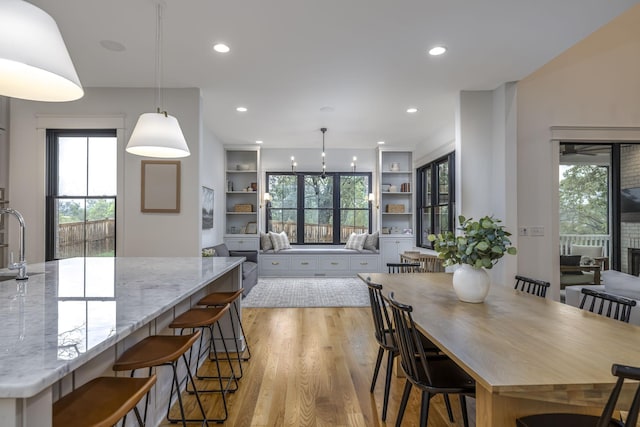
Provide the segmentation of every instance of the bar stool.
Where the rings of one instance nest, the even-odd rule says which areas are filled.
[[[197,304],[212,307],[219,307],[225,304],[229,304],[233,306],[231,325],[234,338],[237,346],[237,337],[233,320],[234,315],[239,324],[248,356],[246,357],[240,357],[245,353],[238,351],[237,352],[239,364],[240,360],[247,361],[251,359],[251,353],[248,341],[243,327],[242,320],[239,314],[238,306],[238,302],[242,295],[245,289],[241,288],[239,290],[227,292],[217,292],[211,293],[199,300]],[[242,366],[240,365],[240,378],[242,377]]]
[[[199,343],[196,359],[195,377],[198,379],[211,379],[218,380],[219,388],[211,389],[205,389],[201,388],[197,391],[201,393],[208,392],[218,392],[222,393],[222,398],[226,420],[227,411],[225,394],[229,392],[235,392],[238,388],[238,382],[219,321],[226,314],[229,309],[229,303],[221,307],[193,308],[176,317],[169,326],[170,328],[181,329],[181,333],[186,329],[192,330],[205,328],[209,330],[210,343],[203,350],[204,334],[202,334]],[[226,376],[222,375],[218,354],[215,343],[214,336],[214,328],[216,325],[224,347],[225,357],[229,364],[230,371],[230,375]],[[208,359],[216,363],[217,375],[202,375],[198,374],[198,365],[202,355],[209,353]],[[228,380],[225,386],[223,380]],[[230,388],[233,383],[235,388]]]
[[[149,368],[150,373],[153,367],[164,366],[171,366],[173,373],[172,385],[167,412],[167,420],[173,423],[180,421],[186,427],[186,422],[201,422],[208,427],[208,422],[205,411],[196,388],[194,380],[185,354],[202,335],[199,330],[189,335],[157,335],[147,337],[124,352],[113,366],[113,371],[123,371],[130,370],[133,378],[136,369]],[[177,366],[181,357],[184,361],[187,374],[187,381],[191,381],[199,408],[202,414],[203,419],[186,419],[180,388],[180,383],[177,373]],[[172,403],[174,387],[176,391],[182,420],[172,419],[169,415]],[[147,395],[144,418],[146,423],[148,397]]]
[[[101,377],[94,379],[61,398],[53,404],[53,427],[63,427],[80,424],[98,427],[113,426],[130,411],[134,409],[139,425],[144,425],[136,405],[149,391],[156,381],[156,374],[147,378]]]

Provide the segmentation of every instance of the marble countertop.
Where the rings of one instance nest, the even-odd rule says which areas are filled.
[[[243,258],[204,257],[180,258],[147,258],[121,257],[117,258],[75,258],[32,265],[28,266],[29,279],[25,281],[10,280],[0,281],[0,389],[0,398],[20,398],[33,396],[82,365],[220,276],[241,264]],[[10,274],[5,270],[0,272],[0,276]]]

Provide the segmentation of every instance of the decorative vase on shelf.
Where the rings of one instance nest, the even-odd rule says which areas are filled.
[[[484,268],[476,268],[468,264],[462,264],[453,272],[453,288],[459,300],[464,302],[473,303],[482,303],[488,294],[490,287],[490,277]]]

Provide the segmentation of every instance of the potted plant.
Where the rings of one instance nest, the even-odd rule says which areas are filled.
[[[516,255],[516,248],[512,246],[509,238],[511,234],[505,229],[500,220],[490,216],[481,217],[478,221],[460,215],[458,219],[462,233],[456,236],[453,232],[449,231],[436,235],[432,234],[427,237],[434,244],[434,248],[438,253],[439,258],[444,259],[444,265],[449,266],[459,264],[459,268],[455,270],[453,278],[454,289],[460,300],[467,302],[482,302],[488,293],[490,282],[489,277],[485,269],[490,269],[506,254]]]

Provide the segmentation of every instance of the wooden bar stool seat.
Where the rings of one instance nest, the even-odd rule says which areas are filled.
[[[206,336],[202,333],[196,354],[196,366],[193,370],[195,377],[200,380],[217,380],[218,383],[217,388],[209,388],[199,387],[198,393],[221,393],[224,416],[214,421],[221,422],[227,419],[227,413],[226,393],[235,392],[238,388],[238,377],[235,372],[220,322],[221,318],[229,311],[229,304],[225,304],[217,307],[197,308],[192,308],[176,317],[169,325],[170,328],[181,329],[181,331],[188,329],[194,330],[208,328],[209,345],[203,345]],[[230,375],[223,375],[220,364],[220,359],[216,348],[214,331],[216,327],[224,349],[224,356],[222,360],[227,360],[230,372]],[[203,355],[208,354],[209,360],[215,363],[216,371],[216,375],[206,375],[198,373],[199,363]],[[187,384],[187,391],[191,392]]]
[[[196,388],[186,354],[200,337],[202,333],[198,330],[189,335],[156,335],[147,337],[124,352],[113,366],[113,371],[131,371],[131,377],[134,377],[135,369],[148,368],[150,373],[153,367],[166,366],[172,366],[173,377],[167,412],[167,418],[171,423],[181,421],[184,426],[188,422],[201,422],[208,426],[208,422],[205,411]],[[177,374],[177,368],[180,358],[184,360],[187,376],[187,385],[190,380],[194,388],[194,393],[203,418],[194,420],[186,418],[180,390],[180,381]],[[180,406],[181,419],[172,419],[169,415],[173,399],[174,389]],[[144,419],[146,421],[146,403]]]
[[[156,375],[147,378],[101,377],[94,379],[58,400],[53,405],[53,427],[64,427],[74,425],[83,425],[97,427],[113,426],[129,412],[134,409],[140,425],[144,425],[136,406],[156,382]]]
[[[242,320],[239,314],[238,303],[241,300],[244,289],[240,288],[238,291],[218,292],[211,293],[199,300],[197,304],[198,305],[213,307],[222,306],[225,304],[230,304],[233,306],[232,317],[234,315],[239,324],[246,349],[247,356],[243,357],[244,352],[237,351],[238,356],[244,361],[248,361],[251,357],[251,353],[249,345],[243,326]],[[231,321],[232,331],[237,344],[237,337],[234,324]],[[242,377],[242,368],[240,365],[241,373]]]

